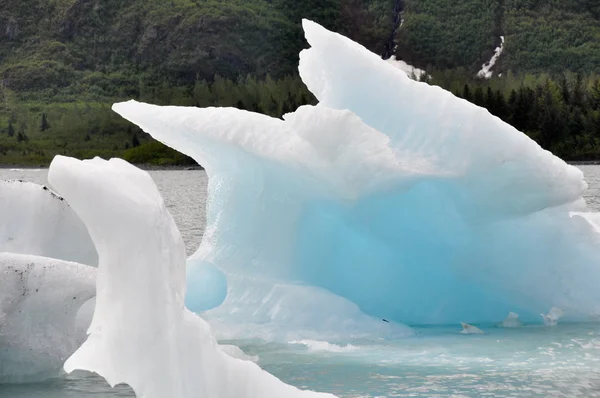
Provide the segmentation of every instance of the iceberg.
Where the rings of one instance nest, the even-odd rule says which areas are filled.
[[[564,315],[564,311],[558,308],[554,307],[552,307],[550,311],[546,314],[540,314],[542,317],[544,321],[545,326],[555,326],[558,324],[558,320]]]
[[[84,341],[90,318],[77,322],[77,314],[81,306],[96,294],[95,285],[96,268],[71,262],[30,255],[2,252],[0,259],[0,383],[32,382],[58,376],[61,372],[64,362]]]
[[[473,325],[468,324],[463,322],[461,322],[462,329],[460,333],[463,334],[484,334],[484,332],[479,328]]]
[[[93,266],[97,265],[98,261],[97,253],[84,225],[62,197],[53,192],[50,188],[29,182],[16,180],[0,181],[0,226],[0,252],[6,252],[28,254],[70,261]]]
[[[99,270],[96,282],[97,292],[95,309],[87,340],[65,363],[67,373],[77,369],[99,373],[113,386],[122,383],[130,385],[138,397],[150,398],[243,397],[249,398],[288,397],[333,397],[332,395],[300,390],[284,383],[261,369],[254,362],[234,358],[240,353],[219,347],[207,323],[184,307],[186,254],[182,238],[151,177],[145,172],[117,158],[107,161],[97,158],[85,161],[56,156],[50,166],[49,181],[69,202],[86,226],[99,254]]]
[[[95,281],[98,256],[85,226],[69,206],[66,201],[47,187],[28,182],[15,180],[0,182],[0,359],[0,382],[30,382],[42,380],[61,375],[63,363],[85,339],[87,328],[91,321],[95,291]]]
[[[163,143],[190,156],[205,167],[209,178],[206,232],[188,273],[205,273],[196,267],[211,267],[207,274],[218,280],[226,279],[227,296],[219,307],[208,309],[223,300],[223,282],[215,297],[197,297],[204,318],[223,324],[256,324],[287,337],[293,331],[306,330],[324,333],[323,321],[337,316],[358,329],[334,329],[332,335],[350,336],[354,333],[384,333],[382,317],[398,324],[452,324],[467,318],[478,323],[499,323],[509,311],[517,311],[526,322],[540,322],[539,313],[554,304],[566,310],[571,320],[586,319],[600,310],[600,237],[585,219],[570,214],[587,211],[582,195],[587,186],[581,171],[542,149],[531,139],[486,111],[437,87],[409,79],[407,75],[359,45],[306,19],[303,24],[310,48],[301,52],[299,69],[302,79],[320,102],[315,106],[303,106],[279,119],[232,108],[205,108],[158,106],[131,101],[114,104],[113,109]],[[208,291],[198,291],[190,283],[187,290],[201,296]],[[259,305],[244,305],[247,297]],[[394,333],[408,333],[408,329],[400,327]],[[295,336],[295,340],[316,338],[309,336]],[[320,307],[320,317],[310,314]]]
[[[507,316],[502,323],[502,327],[507,328],[511,328],[518,327],[522,326],[522,322],[519,320],[519,316],[517,313],[511,312]]]

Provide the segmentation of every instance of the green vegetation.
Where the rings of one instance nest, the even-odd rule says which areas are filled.
[[[568,73],[552,76],[545,74],[538,75],[528,74],[517,76],[510,73],[503,77],[490,80],[469,80],[459,72],[452,73],[447,71],[442,73],[433,72],[432,81],[451,91],[456,95],[488,109],[491,113],[525,133],[544,147],[563,159],[572,161],[600,159],[600,76],[594,74],[588,75]]]
[[[298,53],[305,45],[300,23],[301,18],[310,18],[360,41],[376,52],[382,52],[391,29],[393,0],[136,0],[125,2],[114,0],[7,0],[0,3],[0,164],[47,164],[56,153],[80,157],[99,156],[121,156],[136,162],[163,164],[186,164],[190,160],[149,141],[149,137],[110,111],[112,102],[133,98],[160,104],[238,106],[276,116],[313,100],[297,77]]]
[[[0,98],[5,97],[0,118],[0,164],[47,165],[56,154],[60,154],[82,158],[97,156],[108,158],[117,156],[138,164],[143,163],[159,165],[184,165],[193,164],[192,160],[150,139],[148,135],[110,110],[110,102],[83,102],[37,103],[30,101],[19,101],[11,90],[3,89],[0,93]],[[294,110],[301,105],[314,102],[314,98],[298,77],[285,77],[276,80],[268,76],[261,81],[251,77],[233,81],[217,75],[211,83],[199,79],[193,86],[170,87],[166,83],[156,87],[142,85],[138,88],[131,88],[132,97],[146,102],[187,106],[232,106],[277,117]],[[130,98],[114,97],[114,101]]]
[[[600,2],[595,0],[406,0],[405,21],[398,33],[398,57],[423,68],[428,66],[440,69],[462,67],[472,73],[476,72],[491,56],[495,47],[500,44],[499,36],[505,36],[506,42],[503,55],[495,69],[499,72],[528,73],[561,73],[567,70],[586,73],[600,73]]]
[[[0,164],[47,165],[56,153],[79,157],[122,157],[132,162],[165,165],[191,165],[194,161],[156,142],[110,110],[110,104],[131,98],[161,104],[208,106],[234,106],[278,117],[314,99],[297,76],[298,53],[305,45],[300,23],[301,18],[310,18],[353,39],[379,54],[388,53],[397,44],[396,56],[430,71],[432,82],[484,106],[566,159],[600,159],[596,87],[600,70],[600,6],[597,0],[194,0],[7,0],[0,2]],[[500,42],[501,35],[506,37],[505,49],[494,69],[504,77],[484,82],[472,78]],[[399,8],[404,21],[394,40],[390,40]],[[534,104],[523,109],[515,104]]]
[[[497,18],[499,0],[406,0],[406,5],[404,13],[404,22],[398,33],[398,44],[397,57],[417,66],[428,67],[434,66],[441,69],[454,68],[462,66],[472,71],[477,71],[482,63],[489,59],[499,39],[499,33],[496,27],[498,23]]]

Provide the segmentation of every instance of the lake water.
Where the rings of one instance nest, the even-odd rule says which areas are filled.
[[[530,326],[514,329],[495,328],[490,324],[486,329],[487,335],[462,335],[458,333],[460,326],[454,326],[416,329],[416,336],[395,341],[375,342],[353,342],[348,346],[339,346],[316,341],[305,341],[300,344],[279,344],[254,341],[233,341],[248,354],[258,355],[260,366],[295,386],[333,393],[344,397],[600,397],[600,324],[567,324],[552,328]],[[189,254],[198,247],[205,224],[204,212],[207,181],[204,171],[150,171],[158,186],[183,235]],[[37,384],[0,386],[0,398],[100,398],[133,397],[132,390],[125,386],[110,388],[103,379],[96,376],[70,376]],[[590,186],[585,198],[591,208],[600,212],[600,166],[581,166]],[[0,179],[22,179],[45,184],[47,170],[18,170],[0,169]]]

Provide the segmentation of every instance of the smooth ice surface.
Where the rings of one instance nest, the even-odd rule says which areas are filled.
[[[303,106],[282,120],[230,108],[161,107],[132,101],[113,105],[114,110],[166,144],[189,155],[205,167],[209,177],[207,227],[201,246],[192,258],[220,269],[227,276],[228,295],[223,304],[203,316],[223,322],[281,325],[275,333],[290,335],[300,330],[325,334],[324,319],[340,318],[331,334],[346,337],[354,333],[383,334],[381,318],[408,324],[500,323],[510,311],[518,312],[524,321],[542,323],[539,314],[556,305],[565,311],[565,320],[586,320],[600,313],[600,237],[586,220],[569,214],[586,210],[581,196],[586,187],[581,171],[540,148],[534,141],[486,111],[439,88],[416,82],[363,47],[310,21],[303,21],[310,48],[300,54],[300,76],[320,102],[317,106]],[[260,311],[244,303],[245,296],[261,304]],[[277,291],[277,286],[294,286],[294,289]],[[319,298],[315,299],[314,289],[322,289]],[[355,323],[359,328],[336,327]],[[310,312],[322,307],[319,317]],[[314,337],[298,335],[295,340]]]
[[[119,159],[107,161],[98,158],[86,161],[57,156],[50,165],[49,180],[69,202],[85,224],[98,251],[100,260],[97,282],[96,306],[88,340],[64,363],[67,372],[79,369],[100,373],[111,385],[126,383],[132,387],[138,397],[150,398],[159,397],[196,398],[200,396],[213,397],[332,397],[331,395],[299,390],[280,381],[251,362],[234,358],[223,351],[212,336],[207,323],[184,307],[186,254],[182,238],[151,177],[145,172]]]
[[[186,284],[187,284],[185,302],[186,307],[192,311],[197,313],[209,310],[219,306],[225,299],[227,295],[227,281],[226,277],[221,270],[212,264],[206,264],[195,259],[190,259],[187,263],[187,271]]]
[[[85,332],[91,318],[86,316],[77,324],[76,319],[79,307],[95,295],[95,283],[96,269],[85,265],[49,258],[4,252],[0,254],[0,383],[37,381],[58,376],[61,372],[63,363],[85,339]]]
[[[63,198],[51,191],[48,187],[25,181],[11,180],[13,181],[0,181],[0,252],[8,252],[37,255],[96,266],[98,261],[98,256],[85,227]]]

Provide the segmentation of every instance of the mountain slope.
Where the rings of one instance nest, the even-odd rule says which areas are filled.
[[[376,53],[407,61],[430,72],[432,83],[465,95],[465,82],[478,89],[471,99],[483,106],[486,83],[498,97],[512,98],[512,91],[525,87],[538,93],[536,102],[547,101],[543,93],[553,94],[558,83],[562,92],[584,92],[591,105],[582,107],[565,99],[560,107],[570,127],[545,144],[549,149],[565,147],[562,154],[580,159],[590,156],[600,157],[600,134],[594,126],[600,118],[595,92],[600,72],[600,3],[596,0],[127,0],[0,0],[0,163],[46,164],[57,153],[79,157],[120,156],[135,162],[184,163],[191,160],[150,141],[148,137],[110,111],[110,103],[133,98],[160,104],[211,106],[233,106],[276,116],[315,100],[297,76],[298,52],[306,46],[299,20],[307,17],[360,43]],[[488,62],[503,35],[505,39],[504,50],[492,70],[497,78],[485,83],[474,78],[484,62]],[[538,125],[557,126],[541,117],[526,132],[532,136],[545,135]],[[576,131],[585,132],[585,140],[575,139],[567,148],[562,141]],[[586,74],[585,79],[557,76],[568,70]],[[555,74],[551,85],[547,73]]]
[[[496,72],[533,73],[561,73],[568,69],[574,72],[600,72],[600,2],[594,0],[405,0],[404,23],[398,34],[398,44],[397,57],[422,67],[430,66],[439,69],[462,67],[471,72],[479,70],[482,64],[491,58],[494,48],[500,44],[500,36],[504,36],[507,42],[502,56],[496,67]]]
[[[292,0],[136,0],[125,3],[117,0],[8,0],[0,3],[0,73],[4,86],[16,91],[36,91],[48,89],[59,89],[78,84],[85,87],[74,87],[72,93],[85,91],[87,85],[103,88],[117,84],[136,85],[141,75],[152,82],[158,76],[172,84],[189,84],[199,79],[212,79],[215,73],[234,79],[248,74],[281,76],[295,72],[299,51],[304,45],[300,24],[301,17],[311,18],[361,41],[375,51],[381,51],[389,30],[385,21],[392,16],[386,11],[392,0],[312,0],[299,2]]]

